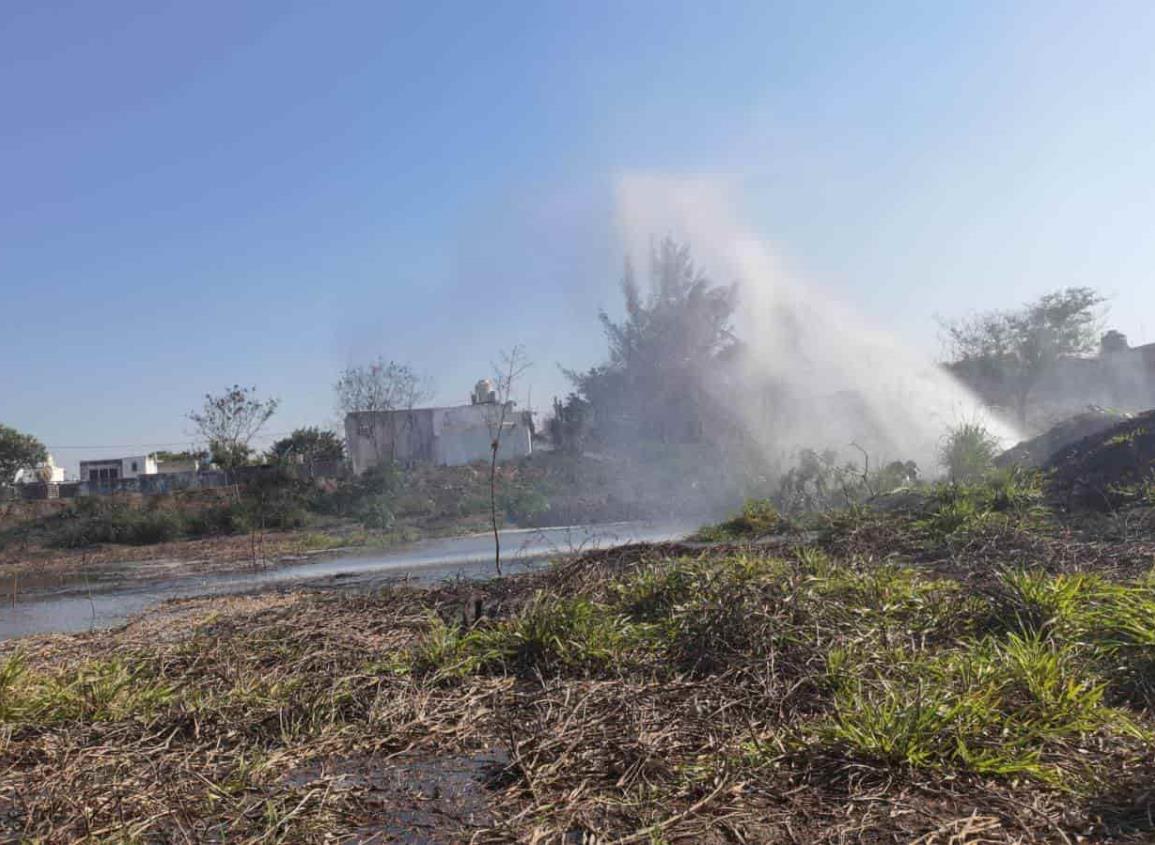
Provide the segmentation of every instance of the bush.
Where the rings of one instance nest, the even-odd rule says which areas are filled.
[[[181,514],[173,510],[159,510],[140,512],[124,526],[125,535],[121,542],[137,545],[144,545],[172,541],[181,536],[185,528],[185,521]]]
[[[363,519],[363,514],[369,511],[379,511],[381,502],[387,502],[391,512],[395,509],[394,500],[401,486],[401,472],[394,466],[377,466],[329,491],[315,492],[310,503],[312,509],[320,513]]]
[[[999,442],[985,427],[977,423],[965,423],[951,429],[947,435],[940,453],[940,464],[946,470],[949,480],[955,483],[971,483],[981,478],[993,468],[995,458],[1000,452]]]
[[[358,504],[357,518],[366,529],[386,531],[392,529],[395,523],[395,517],[391,508],[392,497],[385,494],[379,494],[365,499]]]
[[[504,512],[509,519],[517,523],[529,521],[549,510],[550,506],[549,500],[543,492],[535,486],[523,484],[518,484],[498,492],[498,506],[500,511]]]
[[[60,515],[58,524],[50,532],[49,545],[63,548],[74,548],[103,543],[117,543],[135,545],[144,545],[175,540],[185,532],[186,521],[181,512],[168,508],[157,508],[149,510],[138,510],[121,502],[93,499],[79,499],[71,508]]]

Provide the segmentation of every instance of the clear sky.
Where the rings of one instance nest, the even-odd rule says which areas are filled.
[[[271,432],[334,421],[332,385],[340,368],[376,355],[407,361],[433,377],[442,402],[462,401],[501,348],[523,343],[536,364],[526,385],[539,409],[564,385],[557,366],[588,367],[604,351],[595,312],[618,306],[616,286],[623,255],[614,220],[614,184],[624,173],[718,174],[737,183],[747,217],[796,271],[936,355],[936,317],[1015,305],[1057,287],[1088,283],[1112,297],[1110,321],[1137,342],[1155,340],[1155,49],[1155,3],[865,3],[489,2],[65,2],[10,0],[0,5],[0,421],[39,436],[67,466],[86,456],[138,453],[191,441],[186,415],[203,394],[240,381],[284,400]]]

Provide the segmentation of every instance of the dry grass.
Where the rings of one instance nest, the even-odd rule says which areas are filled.
[[[543,573],[421,591],[398,588],[367,596],[307,593],[176,602],[115,632],[10,643],[0,661],[0,840],[54,842],[873,842],[941,843],[1146,842],[1152,839],[1152,685],[1155,674],[1155,584],[1132,565],[1082,573],[1078,555],[1095,547],[1090,564],[1143,555],[1122,541],[1092,540],[1016,520],[963,523],[941,537],[926,528],[926,514],[856,514],[829,523],[820,548],[637,546],[566,561]],[[880,547],[899,551],[889,561],[870,554]],[[1055,559],[1062,543],[1077,549]]]

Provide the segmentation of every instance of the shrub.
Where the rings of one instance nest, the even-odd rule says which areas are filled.
[[[310,504],[313,510],[322,513],[361,519],[365,510],[379,510],[381,502],[387,502],[391,514],[395,509],[393,502],[401,486],[401,473],[395,466],[383,465],[368,470],[361,475],[340,484],[331,491],[314,491]]]
[[[143,545],[174,540],[185,531],[186,521],[181,512],[168,508],[156,508],[149,510],[139,510],[117,501],[93,499],[80,499],[68,510],[62,513],[50,533],[49,544],[57,547],[74,548],[103,543],[115,543]]]
[[[998,440],[983,426],[977,423],[964,423],[953,428],[949,431],[940,452],[940,464],[946,470],[949,480],[956,483],[969,483],[979,479],[993,468],[994,458],[999,454],[1000,448]]]
[[[124,526],[125,535],[121,542],[137,545],[145,545],[176,540],[185,531],[185,520],[179,512],[169,509],[159,509],[139,513]]]
[[[529,521],[549,510],[550,506],[548,498],[541,490],[534,486],[525,484],[517,484],[498,492],[498,507],[511,520],[519,523]]]
[[[391,508],[392,497],[385,494],[379,494],[365,498],[358,504],[357,517],[363,526],[368,529],[386,531],[392,529],[395,523],[395,517]]]

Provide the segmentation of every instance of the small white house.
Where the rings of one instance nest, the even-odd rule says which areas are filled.
[[[79,470],[80,480],[92,483],[110,483],[125,479],[135,478],[144,475],[152,475],[157,473],[157,463],[153,455],[84,461],[80,461]]]

